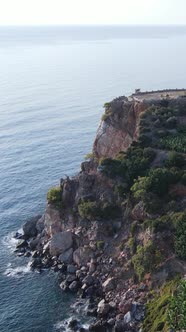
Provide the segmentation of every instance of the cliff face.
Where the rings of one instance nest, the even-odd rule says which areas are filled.
[[[95,141],[93,147],[93,151],[94,155],[98,158],[105,157],[109,158],[113,158],[121,151],[126,151],[129,147],[133,141],[136,141],[139,135],[139,131],[140,115],[147,108],[147,104],[140,102],[130,101],[125,97],[121,97],[114,100],[110,103],[105,105],[105,113],[98,129]]]
[[[94,312],[101,320],[89,331],[132,331],[138,332],[141,322],[144,318],[144,305],[149,297],[149,291],[153,288],[157,289],[178,273],[182,276],[186,273],[186,215],[184,211],[186,206],[186,174],[185,161],[186,131],[185,127],[186,115],[186,99],[174,92],[172,98],[161,99],[159,91],[157,95],[153,93],[153,98],[145,98],[145,94],[133,97],[120,97],[105,105],[105,113],[100,124],[93,147],[93,154],[89,161],[82,162],[80,173],[71,178],[61,179],[59,188],[52,188],[48,195],[48,202],[45,214],[33,227],[35,236],[27,234],[28,246],[31,250],[35,250],[32,266],[38,268],[53,266],[56,270],[62,272],[62,282],[60,286],[63,290],[75,292],[79,291],[83,297],[89,297],[94,298],[96,305]],[[154,329],[150,321],[144,328],[143,332],[153,332],[158,331],[158,327]],[[166,331],[166,322],[160,318],[162,331]],[[108,320],[112,321],[109,326]]]

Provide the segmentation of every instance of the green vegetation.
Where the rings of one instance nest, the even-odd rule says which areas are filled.
[[[91,152],[92,153],[88,153],[85,157],[85,160],[92,159],[94,158],[94,154]]]
[[[141,246],[142,245],[137,246],[137,250],[136,254],[132,257],[132,261],[134,268],[135,272],[139,279],[141,281],[146,273],[150,273],[154,271],[158,264],[162,261],[162,257],[161,253],[155,246],[152,241],[148,241],[147,245]]]
[[[186,328],[186,280],[182,280],[179,284],[174,295],[171,299],[170,302],[168,310],[168,319],[169,327],[175,330],[176,331],[181,330]]]
[[[160,144],[159,146],[164,149],[170,150],[174,150],[178,152],[186,153],[186,135],[182,133],[177,133],[175,134],[169,134],[165,137],[160,140]]]
[[[89,201],[85,201],[87,202],[81,202],[78,206],[78,211],[80,216],[89,220],[102,219],[108,219],[108,220],[117,218],[121,213],[119,207],[115,205],[108,203],[109,202],[100,203]]]
[[[130,191],[129,190],[135,179],[139,176],[145,175],[147,170],[149,169],[151,163],[155,157],[156,153],[151,147],[146,148],[142,148],[137,144],[130,147],[126,153],[122,152],[118,155],[116,159],[105,158],[100,160],[100,168],[101,172],[108,176],[112,178],[119,177],[125,181],[122,183],[122,193],[126,193]],[[120,188],[121,190],[121,185]]]
[[[62,201],[62,191],[61,187],[54,187],[50,189],[47,194],[47,199],[49,203],[58,203]]]
[[[135,198],[139,199],[141,198],[145,200],[145,199],[149,192],[153,193],[160,196],[166,195],[170,186],[171,185],[178,182],[180,178],[180,174],[175,170],[171,170],[164,168],[154,168],[156,169],[151,169],[147,177],[139,177],[135,182],[131,189],[132,192]]]
[[[97,240],[96,245],[98,250],[103,250],[105,245],[104,241],[100,241],[102,240],[98,241]]]
[[[168,167],[175,167],[182,168],[185,164],[185,157],[181,154],[174,151],[170,151],[172,152],[169,152],[168,156],[167,163],[166,163]]]
[[[78,205],[78,209],[79,215],[83,218],[85,218],[89,220],[94,220],[92,219],[96,218],[97,214],[97,204],[98,203],[89,201],[87,202],[83,202]]]
[[[173,220],[175,227],[175,250],[177,255],[182,259],[186,259],[186,212],[182,212],[184,213],[176,213],[174,216],[174,220]]]
[[[170,327],[168,323],[168,309],[171,302],[171,297],[173,292],[176,290],[179,280],[177,277],[176,279],[169,282],[164,286],[161,289],[147,305],[146,309],[146,317],[143,323],[143,331],[146,332],[168,332],[170,331]]]
[[[106,121],[112,114],[112,112],[111,103],[106,103],[104,104],[105,112],[102,116],[102,121]]]

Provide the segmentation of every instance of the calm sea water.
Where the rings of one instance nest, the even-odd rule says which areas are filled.
[[[44,211],[47,191],[51,186],[57,184],[65,174],[72,175],[78,172],[80,163],[90,150],[103,109],[102,105],[113,98],[125,94],[129,94],[136,88],[148,89],[179,88],[186,87],[186,27],[161,27],[157,28],[151,27],[78,27],[58,27],[48,28],[0,28],[0,188],[0,239],[1,243],[0,256],[0,332],[43,332],[62,331],[60,322],[72,314],[70,307],[74,299],[60,292],[55,273],[45,272],[40,275],[29,270],[27,258],[16,258],[13,252],[15,244],[11,236],[28,218]]]

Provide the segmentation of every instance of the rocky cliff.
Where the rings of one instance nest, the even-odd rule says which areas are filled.
[[[147,332],[168,331],[170,325],[178,329],[176,318],[172,318],[173,322],[168,323],[168,301],[160,303],[161,310],[152,303],[152,290],[164,292],[164,288],[171,279],[175,289],[186,272],[186,219],[185,208],[186,198],[185,141],[186,101],[184,89],[180,93],[176,90],[168,95],[154,92],[150,99],[148,93],[118,98],[105,105],[105,112],[98,130],[90,159],[82,163],[80,174],[71,178],[61,179],[59,187],[51,189],[48,194],[48,202],[45,213],[41,218],[30,221],[24,226],[24,235],[19,235],[22,239],[17,250],[26,252],[34,249],[32,267],[37,269],[52,267],[59,272],[61,281],[60,286],[63,291],[77,292],[80,296],[91,299],[88,314],[98,317],[89,328],[90,331],[142,331]],[[171,302],[170,286],[166,293]]]
[[[93,152],[95,157],[99,158],[104,157],[109,157],[113,158],[121,151],[126,151],[132,143],[132,142],[137,140],[139,133],[140,114],[146,110],[147,106],[145,103],[141,102],[130,101],[125,97],[121,97],[116,99],[109,103],[105,104],[105,113],[102,118],[102,120],[98,129],[96,137],[93,148]]]

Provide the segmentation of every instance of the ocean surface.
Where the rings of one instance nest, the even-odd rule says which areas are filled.
[[[61,292],[58,285],[56,273],[46,271],[41,274],[29,271],[29,258],[19,258],[14,255],[15,241],[12,237],[27,219],[44,211],[46,202],[46,193],[51,186],[59,183],[59,179],[67,174],[72,175],[78,172],[81,162],[86,154],[90,152],[103,109],[102,104],[120,95],[129,95],[136,88],[147,90],[170,88],[186,88],[186,27],[75,27],[70,27],[0,28],[0,194],[0,332],[43,332],[64,331],[64,320],[73,315],[79,315],[73,308],[74,298]]]

